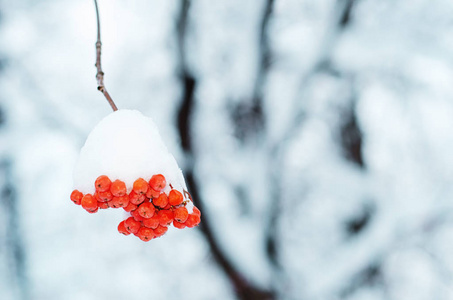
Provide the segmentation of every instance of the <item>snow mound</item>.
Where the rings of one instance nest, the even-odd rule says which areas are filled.
[[[163,174],[168,182],[164,192],[168,193],[171,189],[169,185],[182,192],[187,189],[182,172],[173,156],[167,149],[158,131],[157,127],[151,118],[146,117],[138,111],[121,109],[108,115],[95,127],[89,135],[81,151],[79,159],[74,170],[74,188],[80,191],[84,194],[89,193],[93,194],[95,190],[94,182],[99,175],[106,175],[113,181],[117,179],[124,181],[128,189],[128,194],[132,189],[134,181],[140,177],[148,181],[154,174]]]

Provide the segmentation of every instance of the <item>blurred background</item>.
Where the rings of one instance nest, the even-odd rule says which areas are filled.
[[[184,173],[190,190],[202,212],[202,225],[196,229],[172,230],[164,237],[147,243],[121,235],[115,230],[122,214],[109,210],[91,216],[70,201],[73,169],[81,147],[92,128],[112,111],[101,93],[97,92],[95,61],[96,21],[93,1],[45,0],[0,0],[0,300],[174,299],[303,300],[453,299],[453,2],[446,0],[232,0],[228,1],[190,0],[99,0],[101,19],[105,84],[119,108],[136,109],[153,118]],[[133,147],[135,141],[123,141]]]

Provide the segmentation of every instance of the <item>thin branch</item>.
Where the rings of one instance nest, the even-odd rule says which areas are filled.
[[[324,72],[332,72],[331,57],[334,47],[340,36],[346,29],[347,25],[349,25],[351,21],[350,17],[355,7],[354,3],[358,0],[337,0],[333,13],[333,21],[323,39],[320,44],[321,45],[317,52],[320,53],[312,66],[302,77],[301,83],[298,88],[299,92],[297,99],[304,99],[304,93],[313,77],[319,73]],[[306,113],[300,106],[300,102],[297,100],[292,110],[295,112],[293,117],[283,134],[273,145],[278,148],[290,141],[300,128],[300,126],[306,118]]]
[[[275,0],[267,0],[264,8],[264,12],[262,18],[260,22],[259,43],[259,63],[256,81],[255,82],[253,101],[261,105],[262,100],[263,96],[263,89],[265,81],[265,78],[268,74],[271,63],[271,48],[269,35],[268,31],[270,22],[272,18],[273,9]]]
[[[267,0],[264,5],[263,12],[259,25],[259,44],[257,56],[258,56],[258,63],[257,72],[254,84],[252,97],[251,101],[247,100],[240,101],[239,103],[232,107],[231,116],[234,128],[234,133],[237,139],[245,144],[249,144],[262,134],[266,129],[266,116],[263,107],[264,90],[269,71],[271,64],[272,55],[269,35],[268,31],[272,17],[275,0]]]
[[[293,109],[294,115],[287,128],[283,133],[281,137],[268,146],[267,158],[269,171],[268,170],[269,190],[268,194],[271,198],[269,213],[269,222],[266,228],[267,234],[266,239],[267,253],[270,260],[277,269],[277,272],[280,267],[279,263],[278,234],[277,228],[279,219],[279,214],[283,200],[281,190],[283,185],[281,173],[274,171],[279,170],[278,166],[284,165],[283,161],[285,157],[284,153],[286,152],[293,138],[297,133],[306,118],[306,112],[297,101]],[[330,59],[333,46],[338,39],[340,34],[345,31],[347,26],[351,20],[350,16],[357,0],[337,0],[335,7],[331,28],[327,33],[318,52],[321,53],[314,63],[312,68],[303,76],[301,84],[299,88],[300,92],[298,99],[305,99],[304,93],[313,77],[320,72],[324,72],[331,71]],[[266,41],[265,28],[268,26],[263,19],[261,37],[261,42]],[[272,14],[272,4],[270,0],[266,9],[265,14]],[[268,58],[271,52],[267,52]]]
[[[349,106],[342,111],[342,117],[341,124],[339,124],[339,142],[344,158],[353,163],[357,166],[362,169],[366,169],[366,166],[363,154],[363,133],[360,127],[357,114],[357,97],[355,89],[353,80],[351,80],[351,98]]]
[[[96,11],[97,23],[97,31],[96,54],[96,63],[95,65],[97,69],[97,73],[96,75],[98,86],[98,90],[102,92],[106,98],[111,107],[112,107],[113,111],[117,111],[118,109],[115,104],[111,97],[107,91],[104,85],[103,78],[104,80],[104,72],[102,71],[101,64],[101,45],[102,47],[100,32],[100,23],[99,12],[97,2],[97,0],[94,0],[95,7]]]

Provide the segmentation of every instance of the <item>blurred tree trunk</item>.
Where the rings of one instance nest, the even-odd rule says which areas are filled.
[[[25,254],[22,238],[20,234],[20,214],[18,214],[18,206],[16,193],[12,178],[12,163],[7,157],[0,161],[0,278],[4,278],[0,282],[0,288],[1,294],[11,291],[11,295],[2,296],[2,299],[7,299],[8,296],[13,297],[10,299],[29,299],[28,294],[28,285],[26,273]]]
[[[238,299],[245,300],[268,300],[275,299],[275,294],[271,291],[261,289],[248,281],[232,263],[225,254],[211,228],[211,219],[204,207],[204,199],[199,191],[199,187],[193,167],[196,162],[197,153],[195,153],[191,136],[195,105],[195,91],[197,82],[195,77],[189,69],[185,53],[185,44],[187,32],[189,8],[190,8],[190,0],[182,0],[177,22],[177,34],[179,61],[179,76],[182,89],[182,93],[180,105],[178,112],[177,125],[181,142],[181,146],[187,157],[186,169],[184,171],[189,190],[193,197],[195,204],[202,212],[202,220],[200,228],[210,247],[214,258],[231,283]],[[259,98],[252,104],[260,106]]]

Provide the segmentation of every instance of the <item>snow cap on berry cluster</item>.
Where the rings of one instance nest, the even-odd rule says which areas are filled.
[[[95,127],[89,135],[82,149],[74,171],[74,187],[85,194],[95,192],[94,182],[99,175],[107,175],[112,181],[118,179],[124,181],[130,193],[134,182],[139,178],[143,178],[148,181],[154,174],[163,174],[167,182],[164,192],[168,193],[172,187],[182,192],[187,189],[182,172],[173,156],[167,149],[158,131],[157,127],[151,118],[146,117],[138,111],[121,109],[108,115]]]

